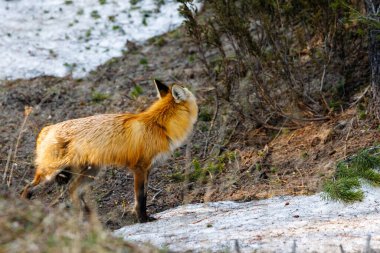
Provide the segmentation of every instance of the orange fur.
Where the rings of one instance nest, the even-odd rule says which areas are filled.
[[[156,101],[144,112],[137,114],[128,113],[124,114],[105,114],[70,120],[43,128],[37,139],[35,164],[36,168],[35,180],[30,185],[35,186],[42,180],[49,180],[58,174],[62,169],[69,168],[75,173],[80,173],[88,166],[99,167],[108,166],[127,167],[135,172],[135,195],[138,203],[138,190],[137,183],[141,188],[140,177],[144,177],[143,183],[147,184],[145,179],[149,173],[150,167],[158,160],[162,160],[176,148],[182,144],[191,132],[197,117],[198,110],[194,96],[185,88],[176,85],[174,89],[179,90],[180,96],[178,101],[178,94],[173,94],[173,88],[163,86],[162,97]]]

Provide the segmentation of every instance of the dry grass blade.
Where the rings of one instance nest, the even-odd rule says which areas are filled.
[[[0,231],[0,252],[58,252],[98,252],[102,253],[111,252],[157,252],[157,250],[149,246],[138,246],[118,238],[113,237],[109,232],[104,230],[97,224],[82,221],[78,215],[73,215],[73,210],[67,210],[64,205],[60,205],[55,208],[47,208],[41,203],[35,201],[31,202],[18,199],[15,195],[8,192],[0,192]]]
[[[9,167],[10,160],[15,161],[16,159],[17,152],[19,147],[23,132],[24,132],[25,126],[27,122],[29,116],[33,110],[33,108],[28,106],[27,105],[24,109],[24,118],[19,130],[19,133],[13,150],[13,154],[11,153],[12,149],[11,148],[10,155],[8,155],[8,159],[6,165],[5,172],[3,178],[3,182],[6,178],[6,174]],[[7,182],[7,185],[9,188],[12,182],[12,181],[14,169],[17,167],[17,163],[15,162],[14,162],[11,167]]]
[[[8,154],[7,158],[4,172],[3,177],[3,183],[5,183],[9,166],[11,159],[12,152],[12,148],[10,148]]]

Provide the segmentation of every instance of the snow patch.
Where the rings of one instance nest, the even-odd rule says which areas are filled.
[[[380,189],[365,187],[366,196],[365,200],[351,205],[326,201],[322,199],[320,194],[309,196],[287,196],[243,203],[225,202],[185,205],[156,214],[157,221],[149,223],[127,226],[115,231],[115,235],[119,236],[131,241],[142,242],[147,242],[159,247],[165,247],[175,251],[193,250],[198,252],[211,251],[235,250],[237,245],[242,252],[251,252],[255,250],[262,252],[291,252],[295,244],[297,252],[340,252],[340,244],[345,252],[361,252],[366,248],[367,236],[371,235],[371,248],[380,250]]]
[[[0,2],[0,80],[23,78],[30,78],[43,75],[63,76],[71,74],[75,77],[81,77],[113,57],[121,56],[123,50],[127,49],[125,45],[127,39],[136,42],[143,42],[149,38],[166,32],[180,25],[182,20],[177,10],[180,4],[173,0],[158,1],[154,0],[125,1],[109,0],[36,0],[32,1],[26,0],[9,0]],[[164,2],[163,6],[159,2]]]

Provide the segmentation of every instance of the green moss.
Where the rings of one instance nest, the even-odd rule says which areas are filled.
[[[368,114],[364,111],[358,111],[358,117],[361,121],[362,120],[366,119],[367,115]]]
[[[158,46],[159,47],[163,47],[167,42],[163,36],[159,36],[161,37],[156,38],[154,44]]]
[[[92,102],[97,103],[99,103],[109,98],[109,95],[108,94],[96,91],[95,91],[91,93],[91,98]]]
[[[278,168],[274,166],[270,167],[270,172],[273,173],[277,173],[278,172]]]
[[[145,26],[147,26],[148,25],[147,21],[147,17],[144,16],[142,20],[142,24]]]
[[[69,72],[71,72],[75,69],[77,68],[77,64],[75,63],[64,63],[63,65],[66,67]]]
[[[90,15],[93,19],[97,19],[101,18],[101,17],[97,10],[93,10]]]
[[[329,103],[329,107],[334,111],[335,111],[341,108],[342,104],[342,102],[340,101],[335,100],[331,100]]]
[[[108,20],[111,22],[115,22],[116,21],[116,17],[113,15],[109,16],[108,15]]]
[[[114,64],[118,62],[118,58],[116,57],[114,58],[112,58],[105,63],[105,65],[110,65]]]
[[[188,175],[189,181],[194,182],[204,178],[205,174],[205,173],[201,166],[199,161],[196,159],[195,158],[192,162],[192,165],[193,171]]]
[[[84,10],[83,9],[79,9],[77,12],[77,15],[83,15],[84,14]]]
[[[236,151],[226,151],[218,158],[219,162],[223,162],[223,163],[235,161],[237,159],[237,155]]]
[[[209,128],[209,126],[204,122],[199,122],[199,126],[198,124],[200,130],[203,132],[207,132]]]
[[[132,98],[136,98],[140,96],[142,93],[143,95],[143,88],[139,85],[137,85],[133,87],[130,93],[130,95]]]
[[[214,162],[210,162],[210,164],[209,162],[205,168],[205,172],[206,171],[210,174],[217,174],[222,172],[225,167],[225,163],[220,162],[216,163]]]
[[[303,159],[307,159],[309,156],[309,154],[305,151],[301,153],[301,158]]]
[[[188,56],[188,59],[189,63],[193,63],[195,60],[195,56],[196,55],[192,54]]]
[[[130,0],[130,3],[132,6],[135,5],[139,2],[141,1],[139,0]]]
[[[193,145],[193,149],[197,154],[201,149],[201,148],[200,144],[194,143]]]
[[[168,178],[176,182],[181,182],[185,181],[194,182],[206,183],[209,178],[215,175],[217,175],[223,172],[227,163],[236,159],[236,152],[226,151],[221,155],[213,158],[209,160],[203,164],[196,158],[193,159],[189,172],[186,173],[177,171],[169,175]]]
[[[142,58],[141,60],[140,58],[140,64],[143,65],[148,65],[148,60],[146,58]]]
[[[182,37],[183,35],[180,30],[181,29],[173,29],[175,30],[171,31],[167,34],[169,38],[174,39],[178,39]]]
[[[262,167],[262,165],[258,163],[255,163],[255,170],[260,171],[261,171]]]
[[[201,121],[205,121],[207,122],[212,120],[212,115],[210,111],[209,110],[209,109],[203,107],[203,109],[202,107],[198,116],[198,119]]]
[[[181,152],[179,150],[175,150],[173,153],[174,158],[177,158],[181,156]]]
[[[185,175],[183,173],[179,172],[174,172],[176,173],[173,173],[169,175],[168,174],[168,178],[175,182],[181,182],[185,181]]]
[[[91,29],[88,29],[85,34],[86,39],[87,38],[91,37],[91,32],[92,34]]]

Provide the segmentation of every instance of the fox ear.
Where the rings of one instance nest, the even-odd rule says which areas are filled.
[[[160,81],[156,79],[153,80],[156,88],[158,97],[161,98],[162,98],[169,93],[169,87],[164,84]]]
[[[172,91],[172,95],[176,103],[180,103],[182,101],[186,100],[187,97],[185,89],[178,85],[173,85],[171,91]]]

